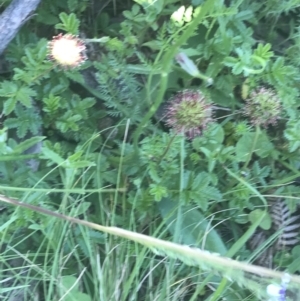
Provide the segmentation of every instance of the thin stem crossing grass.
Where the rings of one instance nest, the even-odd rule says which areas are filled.
[[[52,216],[72,223],[83,225],[96,230],[137,242],[149,248],[153,251],[170,257],[179,259],[189,265],[199,266],[207,270],[216,270],[234,280],[238,281],[240,274],[235,272],[241,271],[268,278],[268,277],[279,280],[283,277],[284,273],[257,266],[223,257],[196,248],[192,248],[156,238],[115,227],[107,227],[83,220],[53,212],[49,210],[11,199],[4,196],[0,196],[1,201],[12,205],[26,208],[40,213],[44,215]],[[291,283],[300,284],[300,277],[292,274],[291,279]]]

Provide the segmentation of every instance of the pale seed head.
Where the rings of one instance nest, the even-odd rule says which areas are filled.
[[[271,124],[275,125],[280,117],[282,109],[280,100],[278,96],[274,90],[262,87],[261,87],[256,90],[251,92],[249,97],[245,100],[246,104],[243,110],[243,114],[249,117],[252,124],[255,125],[266,127]]]
[[[64,67],[74,68],[80,66],[86,59],[85,50],[86,48],[84,42],[75,36],[68,34],[62,35],[64,34],[60,34],[54,37],[48,44],[49,51],[49,55],[50,59],[54,61],[58,64]]]

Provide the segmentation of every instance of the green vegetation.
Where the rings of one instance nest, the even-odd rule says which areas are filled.
[[[300,0],[231,0],[105,0],[42,0],[36,12],[23,26],[1,57],[0,104],[1,108],[0,153],[0,300],[128,301],[149,300],[169,301],[266,300],[299,300],[300,268],[300,184],[300,125],[299,98]],[[2,1],[2,11],[11,1]]]

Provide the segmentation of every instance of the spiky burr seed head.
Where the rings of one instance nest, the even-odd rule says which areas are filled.
[[[200,136],[207,127],[209,123],[213,121],[212,115],[213,111],[213,107],[210,101],[201,91],[188,90],[184,90],[179,92],[170,99],[166,109],[165,121],[166,125],[174,129],[177,133],[181,133],[190,139],[194,139],[196,136]]]
[[[246,104],[242,111],[244,115],[250,118],[252,125],[258,126],[262,126],[266,128],[269,124],[275,125],[280,117],[281,112],[282,108],[281,106],[281,102],[278,96],[274,90],[265,87],[261,87],[251,92],[249,98],[246,99]]]
[[[86,49],[84,42],[77,37],[73,35],[69,34],[59,34],[52,39],[48,44],[49,54],[49,58],[57,63],[63,67],[71,68],[75,68],[81,65],[86,59],[85,51]]]

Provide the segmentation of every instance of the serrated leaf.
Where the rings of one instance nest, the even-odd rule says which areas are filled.
[[[43,146],[42,151],[43,155],[48,159],[49,159],[53,162],[59,165],[60,165],[65,161],[60,155],[48,148],[44,147]]]
[[[63,12],[59,14],[59,17],[63,24],[66,24],[68,20],[68,14],[64,12]]]
[[[300,147],[300,121],[296,120],[298,121],[291,120],[288,124],[288,126],[284,132],[284,135],[287,140],[289,140],[289,150],[290,152],[294,152],[296,150]]]
[[[38,49],[37,58],[39,61],[43,61],[47,56],[48,52],[48,41],[45,39],[41,39],[38,44]]]
[[[209,201],[213,201],[217,202],[222,200],[222,195],[217,188],[210,186],[209,186],[204,189],[199,191],[197,195],[197,198],[194,198],[195,201],[199,206],[203,212],[207,211],[208,207]]]
[[[71,34],[76,34],[78,33],[79,25],[79,21],[74,13],[72,13],[69,15],[68,22],[68,28],[67,28],[69,32],[73,33]]]
[[[271,44],[269,43],[265,44],[265,45],[260,43],[257,47],[256,51],[255,49],[254,51],[254,55],[256,55],[265,60],[268,61],[274,54],[271,50],[270,52],[271,46]]]
[[[162,181],[161,178],[158,173],[157,169],[156,169],[154,165],[154,167],[150,165],[149,171],[149,175],[153,181],[157,182],[155,183],[160,183]]]
[[[13,97],[17,91],[18,89],[18,87],[16,83],[8,81],[3,81],[0,86],[0,96],[5,97]]]
[[[239,60],[237,58],[233,57],[226,57],[223,62],[225,66],[231,67],[235,66],[238,62]]]
[[[56,124],[57,128],[58,128],[64,133],[68,131],[68,130],[77,131],[79,130],[79,125],[78,127],[77,121],[81,120],[82,118],[80,115],[76,114],[77,115],[72,115],[73,113],[69,111],[64,114],[64,116],[60,119],[62,120],[57,121]]]
[[[76,208],[76,215],[78,216],[83,214],[86,213],[87,209],[88,210],[91,205],[91,203],[89,202],[83,202],[79,204]]]
[[[234,16],[234,20],[237,21],[245,21],[250,19],[254,17],[253,11],[251,10],[244,10],[239,12]]]
[[[243,62],[239,62],[235,64],[232,69],[232,73],[236,75],[237,75],[241,74],[244,70],[245,65],[244,64]]]
[[[71,162],[67,160],[63,163],[63,166],[67,168],[71,168],[76,169],[89,167],[94,166],[96,166],[97,165],[93,162],[92,162],[85,160],[80,161],[76,162]]]
[[[68,157],[68,159],[70,162],[74,162],[78,160],[82,157],[83,152],[82,151],[78,151]]]
[[[19,138],[23,138],[29,130],[32,134],[36,135],[40,131],[42,122],[41,117],[39,114],[35,113],[35,111],[31,109],[26,108],[21,105],[17,104],[15,107],[15,113],[17,117],[18,118],[7,118],[4,123],[8,128],[16,128],[17,130],[17,134]]]
[[[32,66],[36,65],[36,62],[33,56],[32,49],[28,47],[25,47],[24,51],[26,55],[27,63],[29,62]]]
[[[20,143],[19,144],[18,146],[13,149],[13,153],[21,153],[28,149],[34,145],[45,139],[46,137],[41,136],[39,137],[33,137],[26,140]]]
[[[8,115],[14,110],[17,102],[16,98],[11,98],[7,99],[4,103],[3,114],[7,116]]]
[[[162,198],[168,196],[168,192],[167,188],[159,185],[154,184],[150,184],[150,189],[149,191],[150,195],[153,195],[156,202],[157,202],[161,201]]]
[[[264,178],[268,176],[270,172],[270,170],[271,170],[269,166],[263,166],[265,167],[261,168],[258,161],[255,161],[253,165],[253,173],[256,177],[257,176],[261,178]]]
[[[200,172],[193,181],[192,188],[194,190],[200,190],[207,187],[208,186],[210,181],[209,177],[207,177],[207,173],[204,172]]]
[[[70,33],[74,34],[74,35],[78,34],[79,26],[80,22],[79,21],[74,13],[72,13],[69,15],[68,15],[64,12],[63,12],[59,14],[59,17],[61,20],[63,22],[56,25],[55,26],[56,29],[61,29]]]
[[[28,87],[22,86],[18,91],[15,97],[19,101],[25,106],[28,108],[31,108],[32,106],[32,97],[36,96],[36,92],[30,88]]]
[[[8,129],[15,128],[18,123],[18,119],[16,118],[7,118],[4,123],[4,124]]]
[[[211,200],[217,202],[222,201],[222,195],[220,191],[215,187],[211,186],[209,186],[203,191],[201,191],[201,194],[203,198],[204,196],[207,200]]]
[[[148,47],[152,50],[160,50],[163,44],[161,41],[160,41],[152,40],[154,41],[149,41],[142,44],[144,46]],[[143,66],[141,67],[145,69],[145,66]]]

